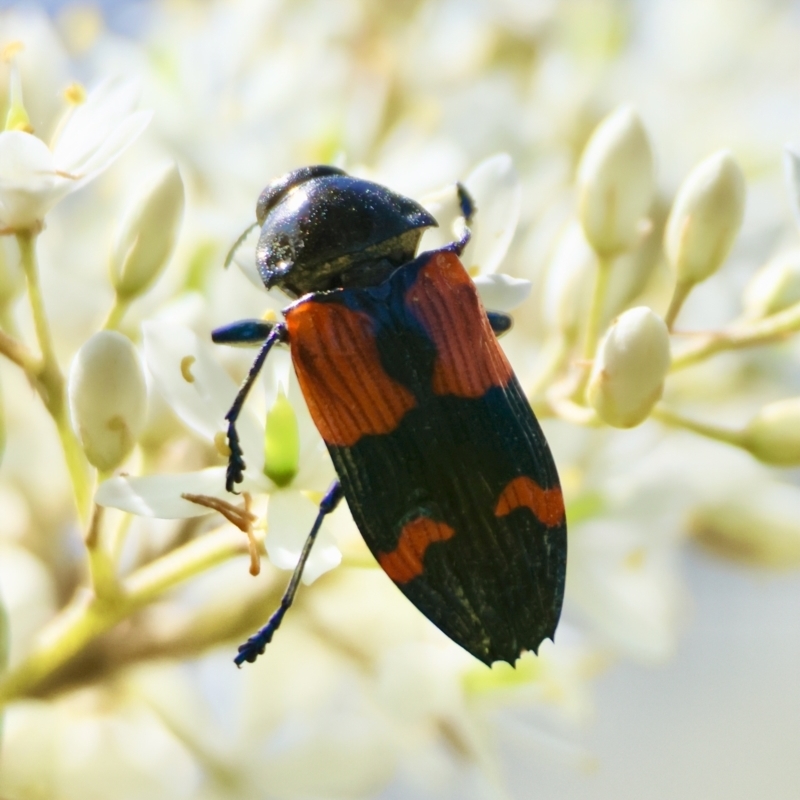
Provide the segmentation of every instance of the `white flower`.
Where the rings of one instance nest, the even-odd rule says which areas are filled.
[[[32,134],[17,130],[8,130],[0,133],[0,228],[7,230],[21,230],[33,228],[40,224],[49,210],[66,195],[80,188],[106,169],[140,134],[149,122],[151,115],[149,111],[135,111],[138,99],[138,90],[134,83],[106,81],[88,95],[85,102],[73,109],[52,148]]]
[[[270,355],[267,372],[272,384],[267,405],[271,406],[282,388],[296,414],[299,438],[298,470],[291,482],[281,488],[265,474],[265,431],[246,405],[236,425],[247,465],[239,491],[268,495],[266,549],[271,562],[281,569],[293,569],[318,511],[317,503],[311,498],[326,490],[335,476],[320,437],[312,423],[295,378],[283,353],[274,350]],[[189,329],[167,323],[151,321],[144,325],[144,349],[146,362],[157,388],[187,426],[216,446],[222,459],[225,453],[227,424],[224,418],[236,395],[237,387],[206,347]],[[202,494],[230,501],[235,498],[225,490],[225,467],[221,466],[184,474],[113,478],[99,486],[96,498],[97,503],[142,515],[160,518],[185,518],[207,514],[210,510],[181,498],[182,494]],[[327,527],[323,524],[303,574],[304,582],[309,583],[339,563],[342,557]]]
[[[475,203],[476,212],[471,224],[472,237],[460,258],[469,272],[487,309],[499,311],[509,311],[521,304],[530,294],[532,282],[496,272],[508,250],[519,219],[521,196],[520,181],[510,156],[501,152],[479,163],[463,182]],[[462,218],[455,186],[450,186],[421,198],[420,202],[438,220],[439,228],[427,230],[422,238],[420,250],[432,249],[446,245],[461,234]]]

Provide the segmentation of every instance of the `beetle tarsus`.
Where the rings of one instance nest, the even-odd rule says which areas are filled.
[[[460,238],[449,246],[456,254],[460,256],[471,239],[471,231],[470,227],[477,208],[471,195],[463,184],[458,182],[456,186],[461,213],[464,220],[464,230]]]
[[[229,459],[226,474],[226,491],[236,494],[234,485],[243,482],[243,473],[246,466],[237,431],[234,422],[230,420],[228,428],[228,444],[230,451]]]

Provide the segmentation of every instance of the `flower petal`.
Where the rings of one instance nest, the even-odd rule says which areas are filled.
[[[195,334],[187,328],[159,321],[150,321],[143,324],[145,357],[156,386],[173,409],[189,427],[213,442],[219,433],[227,433],[225,417],[236,395],[237,388],[231,378],[213,358]],[[263,428],[259,426],[250,412],[243,408],[237,423],[241,443],[246,453],[249,471],[261,472],[263,466]]]
[[[78,185],[83,184],[110,165],[142,132],[153,115],[148,111],[133,111],[138,103],[139,91],[137,83],[106,80],[88,95],[86,102],[74,110],[54,146],[54,157],[59,170],[78,177]]]
[[[206,515],[213,512],[206,507],[198,505],[182,498],[181,494],[200,494],[229,499],[233,497],[225,491],[225,467],[216,467],[200,471],[188,473],[153,475],[139,477],[123,476],[114,477],[102,483],[98,488],[95,499],[99,505],[119,509],[137,515],[165,519],[182,519]]]
[[[477,276],[474,280],[479,295],[485,308],[494,311],[510,311],[523,303],[529,296],[533,285],[530,280],[516,278],[503,274],[485,274]]]
[[[294,569],[298,562],[301,551],[319,511],[318,506],[301,493],[294,490],[275,491],[270,495],[267,512],[267,529],[266,548],[269,559],[277,567],[283,569]],[[303,572],[303,583],[309,584],[341,562],[341,554],[324,521]]]
[[[476,212],[471,225],[472,237],[461,258],[471,275],[486,275],[495,273],[507,251],[518,222],[521,202],[521,192],[520,181],[510,156],[506,154],[497,154],[480,163],[465,180],[464,184],[475,202]],[[421,241],[420,250],[436,249],[450,243],[461,235],[457,223],[462,217],[455,184],[424,196],[420,202],[437,220],[439,227],[426,230]]]
[[[509,155],[502,153],[491,157],[480,163],[465,180],[464,184],[474,199],[477,210],[472,225],[473,237],[464,254],[462,260],[473,275],[475,268],[483,275],[491,274],[496,271],[506,254],[519,220],[521,197],[520,180]]]
[[[51,152],[41,140],[30,134],[20,131],[5,131],[0,134],[0,227],[26,228],[41,220],[47,212],[64,193],[56,185],[55,165]]]

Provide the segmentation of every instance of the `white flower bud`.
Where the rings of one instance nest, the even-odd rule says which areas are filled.
[[[542,295],[542,313],[549,327],[556,328],[567,338],[576,338],[581,325],[585,323],[588,313],[594,273],[597,269],[597,255],[587,242],[581,226],[577,221],[572,221],[563,231],[557,242],[549,264]]]
[[[800,250],[794,250],[774,257],[753,276],[743,293],[743,303],[746,317],[751,320],[760,319],[783,310],[800,301]]]
[[[743,173],[730,151],[725,150],[710,156],[693,169],[682,184],[674,201],[665,230],[665,250],[667,258],[676,275],[678,283],[693,285],[706,279],[718,269],[727,257],[741,226],[744,214],[746,190]]]
[[[141,294],[153,283],[167,263],[172,253],[179,231],[184,208],[184,186],[176,165],[172,162],[160,171],[128,213],[113,249],[110,265],[112,282],[119,297],[131,299]]]
[[[629,106],[622,106],[605,118],[593,133],[583,153],[578,170],[579,216],[587,239],[597,253],[609,258],[633,247],[641,236],[654,193],[654,167],[652,151],[646,132],[636,112]]]
[[[111,331],[102,331],[92,336],[79,350],[70,370],[68,392],[73,423],[89,461],[100,470],[108,471],[119,465],[131,451],[144,426],[146,415],[146,383],[140,360],[131,342],[121,334]]]
[[[695,510],[688,526],[695,540],[715,554],[748,564],[781,569],[796,569],[800,564],[800,490],[793,486],[763,481],[732,497],[725,498],[724,502]]]
[[[744,444],[755,457],[765,463],[780,466],[800,466],[800,396],[771,403],[763,407],[750,421],[744,431]]]
[[[655,403],[660,399],[663,389],[663,381],[670,366],[670,355],[668,331],[663,320],[646,307],[637,307],[624,312],[612,324],[598,347],[587,391],[587,399],[603,421],[612,426],[622,428],[634,427],[646,419]]]
[[[784,172],[787,188],[789,193],[791,206],[798,225],[800,225],[800,155],[795,147],[786,147],[784,151]]]

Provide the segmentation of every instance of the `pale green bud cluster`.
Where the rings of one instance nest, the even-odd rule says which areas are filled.
[[[146,291],[161,273],[171,257],[179,232],[184,209],[185,199],[184,185],[176,164],[172,163],[165,167],[156,175],[128,213],[117,238],[110,261],[111,279],[118,297],[128,302]]]
[[[109,471],[119,466],[130,453],[144,427],[147,408],[147,389],[143,370],[137,351],[126,337],[114,331],[102,331],[93,335],[78,351],[71,367],[68,386],[69,400],[73,424],[89,462],[102,471]]]
[[[745,183],[742,171],[730,152],[725,149],[704,160],[691,171],[678,191],[667,223],[664,242],[666,255],[679,283],[692,285],[705,280],[718,270],[727,257],[742,224],[745,205]]]
[[[800,397],[794,397],[771,403],[763,407],[748,423],[743,433],[743,444],[755,457],[766,463],[779,466],[800,466]]]
[[[591,137],[583,153],[578,170],[578,213],[586,238],[600,257],[611,257],[628,250],[638,242],[647,226],[647,218],[654,194],[654,171],[653,156],[648,137],[636,112],[628,105],[617,109],[602,121]]]
[[[764,482],[739,497],[695,510],[689,522],[691,533],[698,542],[716,554],[749,564],[781,569],[797,568],[800,563],[800,527],[797,522],[800,511],[800,492],[792,486]]]
[[[800,250],[794,250],[774,257],[753,276],[744,291],[743,300],[745,315],[748,319],[760,319],[782,311],[800,301]]]
[[[630,428],[643,422],[662,395],[664,379],[670,366],[669,335],[664,321],[648,308],[638,307],[627,310],[613,322],[599,345],[588,386],[587,399],[602,420],[613,427]]]

